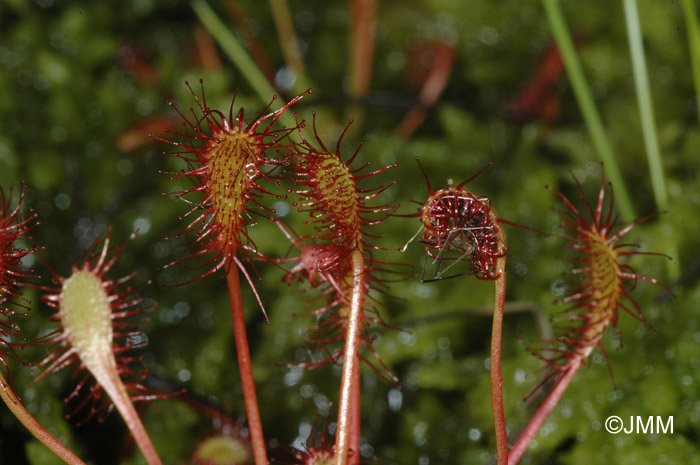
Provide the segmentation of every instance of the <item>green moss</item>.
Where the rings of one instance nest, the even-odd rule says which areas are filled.
[[[33,230],[31,243],[44,248],[41,258],[60,274],[68,275],[75,259],[111,223],[116,238],[148,223],[115,266],[115,277],[138,271],[143,295],[159,304],[143,327],[149,341],[143,362],[171,390],[189,389],[186,395],[156,402],[144,414],[146,427],[168,464],[188,460],[196,444],[213,433],[210,420],[185,405],[190,395],[235,420],[243,415],[225,283],[215,275],[186,286],[173,286],[199,276],[206,261],[166,266],[191,252],[195,235],[179,235],[201,211],[180,220],[202,197],[180,200],[161,194],[193,187],[189,180],[167,180],[188,168],[186,162],[161,153],[176,149],[148,138],[151,118],[169,117],[173,132],[184,131],[165,101],[171,97],[186,113],[193,100],[183,82],[204,79],[209,107],[227,112],[237,88],[234,108],[245,107],[247,120],[264,111],[262,102],[216,44],[209,45],[187,0],[130,1],[118,9],[100,2],[2,2],[0,25],[0,182],[5,190],[28,183],[23,215],[35,206],[42,224]],[[556,199],[543,185],[552,185],[574,200],[578,192],[566,170],[573,169],[589,194],[596,190],[601,168],[566,75],[562,73],[540,98],[556,106],[555,119],[544,121],[536,110],[532,119],[518,120],[507,110],[515,97],[531,83],[552,36],[540,3],[472,1],[467,9],[449,0],[378,2],[375,52],[369,94],[359,100],[349,97],[348,3],[311,1],[289,3],[314,92],[293,108],[310,131],[311,111],[317,111],[318,130],[327,146],[334,147],[350,103],[366,111],[343,141],[341,153],[351,154],[361,139],[367,141],[357,156],[357,166],[370,162],[373,169],[399,162],[376,178],[383,183],[400,182],[376,199],[376,205],[402,203],[399,214],[414,215],[429,193],[414,158],[419,157],[436,189],[466,179],[488,163],[495,164],[469,185],[475,193],[489,196],[495,209],[507,220],[557,234]],[[681,250],[669,271],[663,257],[634,257],[629,266],[674,287],[675,299],[642,279],[628,288],[646,315],[649,329],[625,313],[620,314],[621,349],[612,329],[602,339],[615,382],[598,350],[573,381],[528,457],[531,463],[696,463],[700,418],[698,280],[700,186],[697,159],[700,132],[680,2],[638,2],[670,205],[669,212],[634,228],[628,239],[644,252]],[[397,252],[419,228],[419,219],[396,217],[377,226],[375,244],[391,250],[372,250],[372,260],[404,263],[399,276],[385,275],[389,289],[374,293],[386,321],[404,332],[373,324],[367,328],[378,353],[403,382],[401,392],[367,367],[363,367],[363,452],[383,463],[490,463],[494,446],[487,364],[494,287],[466,276],[421,285],[425,245],[415,240],[403,254]],[[323,298],[281,282],[282,271],[250,252],[264,285],[248,267],[273,323],[267,326],[250,291],[243,292],[265,432],[281,444],[292,443],[320,411],[334,421],[339,379],[336,364],[305,372],[287,365],[325,357],[304,339],[304,329],[316,324],[316,316],[292,317],[322,306]],[[639,217],[656,212],[643,145],[621,2],[566,2],[560,3]],[[560,318],[561,273],[567,269],[563,239],[505,226],[510,249],[507,300],[516,310],[505,313],[503,370],[508,428],[513,440],[529,419],[538,401],[522,402],[540,378],[540,363],[526,352],[532,341],[547,337],[547,317]],[[62,417],[71,410],[60,401],[74,384],[69,372],[32,385],[32,370],[9,360],[17,390],[42,421],[95,463],[113,465],[116,420],[76,427]],[[425,45],[442,40],[454,48],[455,61],[442,94],[412,138],[401,140],[395,132],[406,113],[420,102],[421,85],[432,67]],[[0,457],[9,463],[49,464],[51,460],[4,411],[0,411]],[[674,435],[613,437],[598,427],[610,415],[675,415]],[[277,73],[285,65],[267,2],[238,1]],[[254,213],[245,219],[256,247],[267,257],[284,258],[294,254],[276,226]],[[260,202],[277,209],[301,236],[315,232],[291,206],[290,182],[264,184],[278,196],[264,196]],[[38,290],[26,290],[23,296],[32,300],[30,316],[14,318],[28,339],[40,337],[53,327]],[[116,143],[126,131],[143,127],[143,146],[124,152]],[[246,41],[221,1],[209,4],[242,43]],[[46,355],[36,346],[19,353],[23,359],[37,364]],[[45,273],[40,285],[51,286],[49,273]],[[42,270],[39,258],[26,265]],[[467,263],[452,268],[467,273]]]

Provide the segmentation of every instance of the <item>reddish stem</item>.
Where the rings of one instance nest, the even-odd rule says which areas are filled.
[[[454,63],[455,53],[453,49],[444,43],[438,43],[427,49],[427,51],[432,52],[433,62],[429,73],[422,87],[419,99],[421,105],[414,106],[404,118],[397,129],[397,134],[403,139],[408,139],[420,126],[423,122],[427,113],[427,109],[433,106],[442,94],[448,82]]]
[[[270,8],[276,28],[281,50],[286,64],[292,70],[296,73],[296,78],[293,88],[295,93],[300,93],[309,88],[307,72],[304,63],[302,54],[299,47],[299,41],[295,33],[293,21],[288,2],[287,0],[269,0]]]
[[[377,0],[351,0],[352,14],[351,31],[351,94],[355,97],[365,96],[370,84],[374,51]]]
[[[558,378],[553,388],[530,421],[518,439],[508,456],[508,465],[513,465],[517,464],[551,412],[558,403],[560,399],[583,362],[583,357],[577,356],[570,361],[570,362],[562,376]]]
[[[238,30],[244,40],[252,58],[261,72],[267,79],[270,84],[274,84],[275,69],[269,56],[257,35],[244,11],[241,7],[238,0],[231,0],[224,3]]]
[[[19,399],[11,389],[1,371],[0,374],[0,396],[13,414],[29,431],[35,437],[66,463],[70,465],[85,465],[85,463],[63,444],[46,430],[24,407]]]
[[[350,430],[350,448],[354,451],[348,460],[349,465],[360,465],[361,413],[361,379],[360,364],[356,362],[353,377],[353,387],[351,403],[352,401],[351,409],[352,407]]]
[[[92,372],[98,382],[102,386],[124,420],[128,429],[149,465],[162,465],[162,462],[155,449],[150,438],[143,425],[123,383],[116,369],[116,364],[105,363],[102,365],[111,368]]]
[[[492,332],[490,367],[492,399],[497,449],[498,465],[506,465],[508,458],[508,447],[502,388],[503,382],[501,363],[502,330],[506,288],[506,257],[504,256],[497,261],[499,262],[500,274],[495,284],[495,297]],[[501,233],[503,242],[505,240],[505,235]]]
[[[351,11],[351,18],[349,34],[350,52],[349,68],[350,82],[350,95],[355,102],[362,99],[367,95],[370,85],[373,65],[376,25],[376,12],[378,0],[348,0]],[[359,128],[365,112],[364,106],[354,102],[349,108],[346,118],[355,122],[354,128]]]
[[[339,405],[335,452],[335,465],[347,465],[350,442],[359,443],[359,428],[351,428],[352,423],[359,420],[357,412],[360,402],[354,402],[355,397],[359,398],[359,387],[354,386],[360,381],[355,372],[359,373],[359,357],[360,327],[361,322],[365,283],[364,266],[364,258],[361,250],[357,249],[352,252],[353,290],[350,310],[347,323],[343,365]],[[359,449],[354,454],[359,455]],[[351,408],[353,403],[358,404]]]
[[[235,266],[230,266],[226,275],[229,293],[237,355],[247,417],[253,453],[256,465],[267,465],[268,461],[256,393],[245,323],[238,270]]]

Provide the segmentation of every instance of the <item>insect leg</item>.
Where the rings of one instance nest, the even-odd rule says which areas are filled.
[[[410,243],[415,240],[418,235],[423,231],[424,227],[424,226],[421,225],[421,226],[418,230],[407,242],[403,247],[398,250],[403,253],[407,248]]]

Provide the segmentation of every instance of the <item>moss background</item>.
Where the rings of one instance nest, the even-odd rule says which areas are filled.
[[[67,274],[74,259],[111,225],[117,244],[137,228],[141,231],[114,268],[113,278],[135,271],[144,296],[158,304],[143,327],[149,344],[143,354],[157,389],[186,387],[192,395],[154,402],[143,410],[146,426],[166,464],[184,464],[198,442],[217,431],[217,424],[182,401],[195,395],[235,419],[244,418],[224,280],[211,276],[186,286],[170,287],[196,276],[197,270],[164,266],[183,254],[192,237],[171,238],[185,227],[188,204],[165,194],[188,186],[187,181],[169,181],[167,173],[185,170],[183,161],[163,153],[174,149],[147,137],[179,122],[167,99],[185,110],[195,104],[183,82],[204,79],[209,106],[227,111],[233,95],[251,118],[265,107],[238,70],[205,32],[188,2],[176,0],[127,0],[117,7],[105,1],[6,0],[0,6],[0,184],[6,192],[26,181],[25,213],[33,205],[42,222],[31,234],[45,261],[60,274]],[[471,0],[468,4],[443,0],[379,2],[376,47],[370,92],[359,100],[349,96],[348,3],[309,0],[288,2],[314,93],[293,107],[304,118],[317,111],[320,136],[333,147],[349,116],[364,113],[343,140],[342,152],[349,156],[364,139],[358,161],[378,167],[397,162],[400,166],[380,174],[373,182],[400,181],[377,201],[401,204],[400,213],[411,214],[427,196],[426,184],[414,158],[419,157],[435,187],[469,178],[490,161],[495,164],[469,185],[477,194],[489,196],[503,219],[556,233],[558,199],[542,186],[551,185],[576,198],[570,168],[594,197],[602,171],[567,79],[562,74],[549,89],[546,109],[517,119],[507,109],[536,73],[552,39],[540,2]],[[623,313],[619,320],[624,346],[610,329],[603,341],[614,376],[614,385],[598,350],[570,387],[522,462],[544,464],[700,464],[700,349],[700,242],[698,150],[700,135],[683,11],[677,1],[640,2],[639,8],[659,138],[670,199],[670,211],[635,228],[628,238],[644,251],[673,252],[672,263],[660,257],[636,257],[630,262],[640,274],[655,277],[672,287],[676,297],[649,283],[640,281],[633,292],[649,323],[649,328]],[[386,322],[405,331],[374,328],[376,350],[403,382],[401,391],[363,367],[363,456],[387,464],[492,464],[495,450],[489,395],[488,363],[492,285],[465,276],[421,285],[423,246],[415,241],[406,252],[377,252],[383,259],[412,265],[404,279],[391,283],[392,298],[384,298]],[[292,315],[304,312],[312,295],[281,283],[281,270],[262,262],[257,267],[266,284],[258,284],[273,325],[267,326],[248,289],[244,289],[265,436],[276,444],[303,443],[318,412],[334,419],[339,379],[338,366],[306,371],[285,365],[318,357],[301,334],[314,320]],[[646,162],[621,2],[563,2],[563,9],[639,218],[656,211]],[[566,269],[564,239],[509,227],[509,311],[505,318],[503,367],[507,419],[511,438],[524,426],[538,403],[521,401],[537,383],[540,363],[527,353],[527,341],[545,336]],[[11,361],[14,382],[28,409],[90,464],[142,463],[116,415],[78,427],[63,418],[68,410],[61,399],[74,388],[70,369],[31,385],[36,373]],[[451,46],[455,60],[444,92],[410,139],[398,137],[396,130],[406,113],[419,102],[420,86],[430,68],[429,44],[437,42]],[[58,462],[2,408],[0,412],[0,463],[46,465]],[[285,65],[268,2],[240,0],[238,4],[280,77]],[[674,434],[610,435],[601,426],[609,415],[674,416]],[[401,248],[418,228],[417,219],[396,217],[380,225],[382,247]],[[250,231],[260,251],[271,257],[285,257],[289,248],[275,227],[262,221]],[[33,339],[55,327],[35,290],[25,292],[34,303],[30,316],[20,320],[25,336]],[[243,41],[225,4],[211,2],[222,21]],[[44,356],[39,347],[21,354],[35,364]],[[293,211],[286,218],[302,234],[305,228]],[[274,207],[282,213],[290,207],[281,200]],[[280,88],[286,98],[300,89]],[[37,258],[26,265],[44,270]]]

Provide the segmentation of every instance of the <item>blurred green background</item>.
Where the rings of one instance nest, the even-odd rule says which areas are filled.
[[[72,263],[112,224],[115,243],[122,243],[135,228],[141,231],[111,272],[115,278],[135,271],[144,297],[158,304],[143,327],[148,340],[143,359],[162,389],[186,387],[191,394],[142,406],[146,426],[166,464],[186,464],[199,440],[217,432],[218,423],[182,402],[196,397],[240,422],[244,417],[225,282],[214,275],[185,286],[170,286],[196,277],[198,270],[164,266],[184,254],[192,236],[175,237],[189,222],[180,219],[192,206],[165,194],[189,187],[188,180],[170,181],[168,173],[187,169],[184,161],[164,153],[175,149],[148,137],[149,132],[164,137],[164,127],[184,130],[168,99],[185,112],[195,102],[183,82],[203,79],[209,106],[227,112],[236,91],[235,108],[244,106],[249,119],[263,110],[272,95],[260,98],[242,72],[200,22],[190,3],[178,0],[128,0],[121,2],[3,0],[0,4],[0,183],[5,191],[28,184],[23,210],[36,209],[42,223],[31,234],[45,261],[59,274],[68,275]],[[251,54],[285,100],[312,85],[314,92],[293,107],[302,119],[317,111],[319,134],[332,148],[350,117],[356,120],[340,147],[346,157],[364,140],[356,164],[400,165],[368,181],[369,185],[399,181],[375,202],[401,204],[400,213],[412,215],[427,196],[427,185],[414,159],[419,156],[435,189],[470,177],[489,162],[495,164],[469,185],[476,194],[489,196],[502,218],[550,232],[557,232],[559,199],[543,186],[552,185],[576,199],[571,169],[592,199],[598,188],[602,169],[564,71],[534,84],[553,40],[540,2],[415,0],[378,2],[374,54],[352,64],[350,25],[354,2],[234,0],[210,3],[218,17]],[[678,1],[640,2],[639,12],[669,202],[668,212],[635,228],[626,241],[640,244],[642,251],[675,252],[671,263],[661,257],[634,257],[630,263],[640,274],[655,277],[674,288],[675,299],[659,287],[640,280],[633,293],[649,323],[649,328],[621,313],[622,347],[611,329],[603,339],[615,383],[597,349],[573,382],[522,462],[541,464],[700,464],[700,349],[700,240],[698,149],[700,134],[684,11]],[[492,464],[495,450],[490,402],[488,360],[493,286],[468,276],[421,285],[423,245],[416,241],[405,251],[376,252],[381,259],[412,265],[403,279],[390,283],[392,299],[381,296],[385,321],[403,331],[373,327],[375,349],[403,382],[400,390],[363,366],[363,458],[385,464]],[[268,263],[256,264],[265,284],[257,284],[273,324],[267,326],[248,288],[244,293],[265,435],[274,444],[303,444],[319,411],[333,425],[340,376],[338,367],[326,366],[311,372],[287,365],[321,357],[302,337],[314,318],[297,316],[314,296],[281,282],[283,272]],[[622,2],[560,2],[638,218],[656,212],[641,129]],[[509,227],[508,303],[504,332],[503,367],[507,425],[515,439],[539,401],[521,402],[537,383],[540,363],[527,352],[528,341],[547,337],[566,269],[564,239]],[[75,427],[62,400],[74,387],[70,369],[31,385],[36,372],[10,361],[16,388],[30,411],[90,464],[141,464],[117,415]],[[0,463],[46,465],[58,462],[2,408],[0,412]],[[609,415],[674,416],[674,434],[610,435],[601,426]],[[400,249],[419,228],[416,218],[395,217],[377,227],[377,246]],[[306,74],[286,60],[272,13],[287,5]],[[37,290],[27,290],[33,309],[28,317],[17,320],[31,340],[55,328]],[[263,221],[249,231],[261,253],[282,258],[291,252],[276,227]],[[269,197],[264,200],[300,233],[307,232],[289,202]],[[36,346],[22,353],[23,360],[37,364],[45,354]],[[43,275],[42,284],[50,285],[50,275],[36,257],[26,262]],[[411,129],[403,119],[412,111],[425,119]],[[352,73],[372,76],[366,88]],[[467,272],[467,263],[452,269]]]

